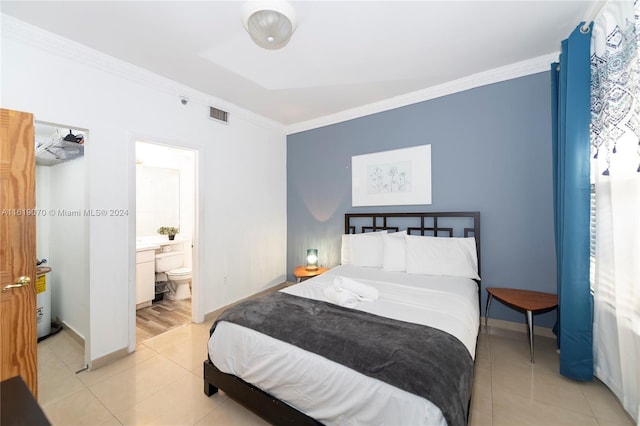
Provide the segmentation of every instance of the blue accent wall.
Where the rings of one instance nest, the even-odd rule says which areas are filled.
[[[372,211],[480,211],[482,231],[482,287],[510,287],[556,293],[556,264],[554,247],[550,80],[548,71],[482,87],[324,127],[289,135],[287,139],[287,253],[288,279],[293,280],[292,272],[295,266],[303,264],[307,248],[318,248],[320,265],[331,267],[340,264],[340,236],[344,231],[344,213]],[[420,145],[431,144],[432,166],[432,204],[416,206],[351,207],[351,156]],[[496,302],[492,303],[490,317],[524,323],[524,315]],[[535,316],[536,325],[551,327],[557,316],[555,311]],[[487,292],[483,289],[482,306],[484,311]]]

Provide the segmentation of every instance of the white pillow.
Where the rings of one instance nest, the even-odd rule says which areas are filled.
[[[418,236],[406,235],[406,249],[407,273],[441,276],[449,276],[466,277],[479,280],[478,272],[476,247],[474,238],[459,238]]]
[[[343,234],[341,244],[341,264],[344,265],[348,264],[352,264],[352,252],[351,248],[352,236],[355,234]]]
[[[382,234],[383,248],[383,263],[382,268],[386,271],[398,271],[402,272],[406,271],[406,244],[405,237],[408,233],[405,231]]]
[[[365,267],[370,267],[381,268],[383,263],[383,250],[382,233],[363,233],[361,234],[354,234],[352,241],[352,259],[353,265]]]
[[[354,238],[358,238],[362,236],[369,236],[377,234],[379,235],[388,233],[385,230],[381,231],[367,233],[357,234],[342,234],[341,255],[341,264],[345,265],[348,264],[353,264],[353,242]]]

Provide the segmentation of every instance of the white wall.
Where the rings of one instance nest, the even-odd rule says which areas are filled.
[[[49,219],[49,266],[53,267],[49,275],[51,286],[52,319],[58,318],[85,338],[89,335],[90,316],[89,311],[89,284],[86,272],[86,266],[89,259],[88,247],[86,247],[86,228],[88,217],[84,216],[86,192],[84,179],[86,175],[85,158],[79,158],[65,162],[50,167],[50,176],[49,185],[50,197],[48,209],[57,213],[46,217]],[[73,216],[78,212],[82,216]]]
[[[184,266],[190,268],[193,266],[192,251],[192,246],[196,236],[194,235],[195,227],[195,207],[196,203],[195,194],[196,188],[195,183],[195,162],[191,159],[180,157],[176,159],[180,172],[180,232],[176,238],[187,240],[191,243],[185,246],[185,253]]]
[[[32,27],[3,14],[2,19],[1,79],[2,107],[32,112],[37,119],[57,123],[65,123],[89,130],[90,138],[86,143],[85,158],[88,163],[86,181],[88,192],[87,208],[95,210],[112,209],[135,210],[135,198],[129,194],[134,160],[131,135],[144,135],[198,150],[200,210],[199,214],[202,308],[207,312],[286,280],[286,141],[281,126],[233,106]],[[93,360],[129,346],[134,278],[133,255],[135,239],[129,217],[89,217],[90,321],[89,354]],[[208,103],[229,110],[230,125],[222,125],[207,119]],[[192,100],[186,107],[180,103],[179,95],[186,95]]]
[[[41,166],[37,165],[35,169],[36,177],[36,210],[48,209],[51,204],[50,200],[51,198],[50,181],[51,177],[50,173],[51,167]],[[38,215],[36,218],[36,256],[38,260],[46,259],[48,260],[50,256],[49,238],[50,221],[48,215]]]

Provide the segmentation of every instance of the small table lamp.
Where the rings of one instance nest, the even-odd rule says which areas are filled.
[[[318,268],[318,250],[316,249],[307,249],[307,255],[306,260],[307,258],[306,270],[310,271],[317,270]]]

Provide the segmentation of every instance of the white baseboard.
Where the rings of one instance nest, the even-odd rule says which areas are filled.
[[[111,363],[121,358],[126,356],[130,353],[127,346],[125,347],[98,358],[91,360],[89,368],[92,371]],[[245,300],[265,294],[273,292],[292,284],[288,282],[284,282],[252,295],[232,304],[222,307],[205,315],[205,321],[208,321],[217,318],[222,311]],[[66,327],[71,333],[75,339],[80,339],[84,345],[84,339],[72,329],[68,327]]]
[[[125,347],[98,358],[92,360],[88,366],[89,371],[92,371],[111,363],[124,357],[128,355],[129,353],[128,347]]]
[[[204,315],[204,322],[213,320],[219,316],[223,311],[244,301],[249,299],[267,294],[279,290],[295,283],[287,282],[283,282],[267,289],[259,292],[250,296],[243,298],[238,301],[222,307]]]
[[[136,311],[143,308],[147,307],[152,306],[152,301],[147,301],[139,304],[136,304]]]
[[[489,318],[487,324],[489,328],[497,328],[507,330],[515,331],[527,334],[527,325],[523,323],[519,323],[497,319]],[[552,338],[557,337],[553,333],[551,328],[536,326],[534,323],[534,335]],[[481,317],[481,329],[483,333],[487,333],[487,330],[485,330],[484,317]],[[489,332],[490,335],[490,329]]]
[[[64,321],[62,321],[57,317],[56,316],[56,321],[67,331],[69,336],[75,341],[81,345],[84,350],[85,347],[85,339],[79,332],[69,325]]]

